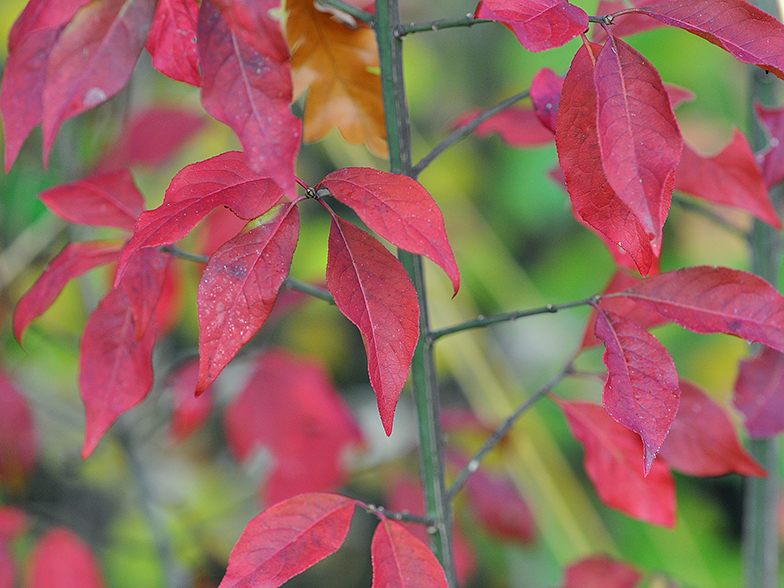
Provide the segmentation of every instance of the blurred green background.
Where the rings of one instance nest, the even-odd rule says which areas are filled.
[[[79,178],[117,134],[119,121],[130,112],[151,104],[174,104],[200,113],[198,90],[169,80],[153,70],[145,53],[129,88],[108,103],[63,125],[48,171],[41,168],[39,129],[27,142],[11,172],[0,176],[0,319],[3,366],[31,401],[40,438],[40,463],[23,496],[0,495],[0,502],[22,504],[43,527],[54,522],[74,528],[96,548],[111,588],[172,585],[173,579],[186,578],[189,585],[217,586],[231,548],[247,521],[261,510],[255,498],[259,469],[236,464],[226,450],[218,413],[192,439],[173,445],[166,433],[171,400],[160,382],[143,404],[121,420],[88,461],[80,460],[84,416],[77,388],[78,343],[86,318],[106,287],[108,276],[92,274],[70,285],[52,309],[32,325],[21,349],[10,333],[11,308],[65,242],[95,237],[97,231],[63,225],[35,197],[46,187]],[[530,588],[558,587],[564,565],[598,551],[627,559],[646,572],[662,572],[691,587],[728,588],[741,585],[740,538],[742,480],[737,475],[704,480],[678,476],[678,525],[673,531],[642,524],[601,505],[582,468],[582,453],[554,403],[544,399],[517,424],[506,447],[504,465],[533,509],[541,532],[533,545],[499,544],[474,527],[468,528],[481,564],[472,586]],[[429,300],[435,328],[489,314],[585,298],[602,290],[614,267],[600,240],[573,220],[565,192],[547,176],[556,161],[555,146],[533,150],[511,149],[496,138],[468,138],[447,151],[419,177],[442,208],[464,283],[453,301],[445,275],[428,265]],[[526,88],[542,66],[564,74],[580,41],[542,54],[527,53],[505,27],[492,24],[413,35],[405,41],[406,85],[412,113],[415,162],[447,135],[452,121],[468,109],[484,108]],[[448,337],[436,346],[446,403],[469,403],[486,423],[494,425],[556,372],[581,341],[588,311],[581,308]],[[326,361],[369,438],[370,450],[348,490],[370,502],[382,502],[386,459],[417,471],[410,452],[413,411],[405,390],[392,438],[384,438],[367,381],[364,350],[353,326],[328,305],[314,300],[261,337]],[[680,30],[658,29],[628,39],[660,70],[664,81],[693,90],[696,100],[680,107],[677,114],[686,141],[705,153],[716,152],[729,140],[733,127],[747,128],[749,70],[716,47]],[[724,336],[698,336],[673,326],[655,331],[674,358],[681,376],[692,379],[722,403],[729,402],[739,360],[750,352],[745,342]],[[749,254],[743,241],[674,205],[665,230],[662,270],[707,264],[747,269]],[[368,586],[371,519],[358,514],[347,546],[290,585]],[[150,208],[158,205],[172,176],[184,165],[239,146],[229,130],[214,120],[164,168],[132,170]],[[303,147],[297,174],[312,185],[331,170],[350,165],[385,168],[385,162],[332,134],[320,143]],[[314,207],[307,207],[292,275],[301,280],[323,282],[329,218]],[[181,322],[155,353],[159,381],[180,358],[196,350],[195,268],[191,268]],[[403,2],[404,21],[424,21],[474,12],[475,5],[460,1]],[[600,401],[602,382],[582,379],[564,382],[555,391],[562,396]],[[0,38],[5,51],[8,30],[25,3],[21,0],[2,0]],[[599,370],[600,352],[589,352],[577,362],[582,369]],[[17,561],[24,561],[35,534],[14,544]],[[751,223],[746,214],[719,211],[743,227]],[[121,440],[132,430],[135,467]],[[226,384],[217,395],[220,409],[234,390]],[[243,378],[241,360],[227,380]],[[574,2],[593,14],[595,2]]]

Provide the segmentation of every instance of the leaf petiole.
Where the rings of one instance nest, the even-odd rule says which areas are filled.
[[[462,17],[454,18],[448,18],[418,23],[411,23],[407,25],[399,25],[394,29],[394,34],[397,38],[401,38],[411,33],[432,31],[434,32],[444,29],[462,27],[469,27],[478,24],[490,23],[495,21],[488,19],[476,18],[473,14],[469,13]]]

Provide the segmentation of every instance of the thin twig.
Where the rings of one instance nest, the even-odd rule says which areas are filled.
[[[474,15],[469,13],[462,17],[447,19],[442,19],[418,23],[411,23],[407,25],[402,24],[396,27],[394,33],[396,37],[401,38],[412,33],[432,31],[433,32],[444,29],[460,27],[469,27],[478,24],[490,23],[495,21],[488,19],[475,18]]]
[[[704,206],[702,206],[677,194],[673,195],[673,202],[684,210],[697,213],[721,228],[745,240],[749,240],[749,232],[731,222],[714,211]]]
[[[417,163],[412,169],[412,177],[416,178],[427,166],[447,149],[472,133],[481,123],[530,95],[530,90],[526,90],[502,101],[455,130]]]
[[[560,372],[542,387],[526,399],[492,434],[461,471],[447,492],[448,500],[453,500],[463,487],[471,474],[477,470],[482,460],[501,440],[509,431],[520,417],[537,401],[546,394],[562,380],[571,373],[574,357],[571,357]]]
[[[560,310],[569,308],[597,303],[600,299],[599,294],[589,298],[556,305],[550,304],[542,307],[489,316],[482,316],[448,327],[432,331],[429,340],[431,343],[444,336],[455,333],[472,329],[485,327],[494,324],[505,322],[511,322],[521,318],[549,313],[555,313]]]
[[[421,524],[429,528],[435,526],[437,522],[431,517],[412,514],[406,511],[401,511],[399,512],[386,510],[384,506],[377,506],[372,504],[367,506],[366,509],[370,514],[380,514],[391,520]]]

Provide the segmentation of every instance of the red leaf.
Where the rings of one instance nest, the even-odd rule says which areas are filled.
[[[100,265],[115,261],[119,256],[121,248],[108,242],[70,243],[51,261],[46,269],[31,288],[19,301],[14,311],[13,327],[15,336],[20,343],[24,332],[31,322],[46,311],[54,302],[68,282],[72,279]]]
[[[46,76],[46,70],[50,52],[62,29],[73,17],[77,10],[90,0],[31,0],[26,6],[9,33],[9,53],[3,76],[3,83],[0,89],[0,109],[2,113],[5,139],[5,171],[9,171],[22,145],[32,129],[42,122],[43,101],[42,97]]]
[[[556,121],[559,103],[563,87],[564,79],[548,68],[543,68],[533,78],[530,91],[531,100],[533,104],[535,114],[544,126],[554,133],[556,132]]]
[[[198,4],[196,0],[159,0],[145,45],[145,47],[152,57],[152,65],[159,71],[170,78],[197,86],[201,84],[197,38]]]
[[[31,409],[27,400],[18,390],[9,378],[0,371],[0,487],[14,494],[22,491],[36,464],[38,452],[37,445],[37,437]]]
[[[122,170],[106,173],[75,182],[54,187],[43,192],[38,196],[50,210],[62,218],[72,223],[96,226],[110,226],[129,230],[133,230],[136,220],[144,209],[144,199],[135,184],[129,169]]]
[[[681,396],[679,410],[668,436],[661,447],[660,454],[672,468],[688,475],[697,476],[719,476],[734,472],[741,475],[754,476],[767,476],[766,472],[741,445],[732,422],[724,409],[694,384],[681,378],[680,384]]]
[[[645,447],[645,458],[644,471],[647,475],[663,441],[667,435],[678,410],[680,394],[678,374],[671,356],[656,338],[643,328],[615,313],[599,310],[596,323],[596,336],[604,342],[605,348],[603,359],[608,371],[603,396],[603,404],[609,415],[623,425],[640,435]]]
[[[652,3],[632,10],[652,17],[670,26],[678,27],[701,37],[729,52],[739,61],[759,66],[784,79],[784,25],[776,19],[744,0],[672,0],[664,2]]]
[[[6,545],[0,542],[0,588],[14,588],[16,572],[14,562],[9,553]]]
[[[628,13],[614,17],[611,27],[612,36],[619,38],[661,27],[661,23],[650,18],[643,14]],[[594,14],[601,16],[610,15],[627,9],[631,6],[640,6],[645,4],[647,0],[601,0]],[[603,26],[597,26],[592,30],[591,41],[604,44],[608,37],[606,30]]]
[[[429,548],[401,525],[382,516],[373,538],[371,548],[373,567],[373,588],[385,588],[389,587],[404,588],[447,588],[447,582],[443,569],[433,553]]]
[[[533,516],[528,506],[521,497],[514,484],[508,477],[489,474],[481,468],[471,474],[466,483],[466,489],[469,501],[476,513],[479,520],[489,533],[500,539],[529,543],[535,539],[536,529]]]
[[[661,232],[670,206],[674,171],[680,159],[683,143],[668,96],[659,74],[650,62],[622,40],[609,38],[597,58],[594,74],[598,103],[597,126],[603,167],[608,182],[616,194],[639,220],[642,226],[658,244],[661,240]]]
[[[562,588],[635,588],[642,579],[642,575],[633,567],[625,563],[606,556],[601,555],[587,558],[573,564],[567,568],[565,580]]]
[[[369,228],[401,249],[424,256],[438,264],[447,274],[452,282],[455,295],[459,289],[460,279],[458,267],[447,237],[442,214],[432,197],[420,183],[407,176],[379,171],[371,168],[344,168],[327,175],[318,186],[326,186],[334,197],[354,210]]]
[[[762,171],[767,188],[770,188],[784,180],[784,146],[781,145],[784,141],[784,108],[770,109],[756,103],[756,110],[759,118],[765,127],[770,138],[769,147],[764,153],[761,163]]]
[[[128,270],[120,283],[120,287],[124,288],[128,297],[133,312],[137,330],[137,335],[141,339],[150,322],[155,320],[157,305],[162,293],[169,263],[172,255],[153,249],[146,249],[136,256],[128,266]]]
[[[564,174],[568,191],[577,216],[594,230],[629,253],[643,276],[648,273],[659,254],[660,242],[650,240],[640,221],[618,197],[609,184],[604,172],[596,127],[597,107],[593,61],[599,46],[592,46],[592,55],[584,45],[577,52],[565,80],[557,119],[556,142],[560,164]]]
[[[416,292],[402,264],[376,240],[347,221],[334,216],[329,238],[326,278],[328,288],[333,295],[338,309],[357,326],[362,334],[368,358],[370,381],[376,394],[381,420],[387,435],[391,434],[395,408],[402,388],[406,381],[419,335],[419,310]]]
[[[117,142],[95,167],[100,170],[110,170],[135,165],[156,166],[164,163],[196,133],[203,128],[205,119],[188,110],[162,107],[153,107],[134,114]]]
[[[740,131],[735,130],[732,141],[718,154],[710,158],[702,157],[687,146],[684,146],[682,158],[676,172],[675,189],[712,202],[736,207],[746,210],[762,220],[779,229],[783,226],[771,202],[763,175],[745,136]]]
[[[246,527],[230,555],[228,569],[218,588],[276,588],[336,551],[346,538],[357,501],[338,495],[316,493],[300,495],[272,506],[252,520]]]
[[[199,341],[200,368],[196,394],[203,392],[234,357],[241,347],[257,333],[270,315],[281,287],[288,274],[299,234],[299,213],[295,205],[290,204],[275,219],[244,232],[226,243],[212,255],[199,283],[197,299],[200,332]]]
[[[213,387],[208,387],[202,394],[197,397],[194,392],[198,378],[198,360],[194,359],[180,366],[170,377],[168,387],[171,391],[173,399],[173,411],[170,431],[172,438],[176,441],[182,441],[195,432],[207,419],[213,408]]]
[[[29,586],[52,588],[72,588],[76,586],[83,588],[103,588],[104,586],[98,561],[90,547],[71,531],[62,527],[54,527],[46,532],[35,547],[30,557],[29,568]]]
[[[521,44],[530,51],[542,51],[560,46],[588,30],[588,16],[582,9],[564,0],[484,0],[479,3],[475,14],[476,18],[486,18],[501,22],[513,31]]]
[[[82,457],[86,458],[92,453],[103,435],[120,415],[135,406],[145,398],[153,384],[152,351],[157,330],[153,321],[143,333],[139,333],[138,322],[126,290],[121,286],[109,292],[102,300],[87,321],[81,343],[79,384],[86,412],[86,429]]]
[[[734,406],[744,414],[746,427],[751,437],[756,438],[773,436],[784,431],[784,375],[784,354],[765,346],[756,357],[741,361],[738,377],[735,384]]]
[[[534,111],[530,108],[524,107],[509,107],[479,124],[474,133],[480,138],[496,132],[506,144],[518,148],[534,147],[551,144],[553,140],[553,133],[544,127]],[[478,110],[470,110],[462,115],[452,123],[452,128],[457,128],[471,121],[484,111]]]
[[[744,271],[720,267],[699,266],[683,269],[654,276],[640,282],[622,295],[644,303],[669,320],[697,333],[724,333],[743,338],[750,342],[759,342],[784,352],[784,297],[762,278]]]
[[[206,215],[218,206],[228,206],[238,217],[248,220],[258,217],[270,210],[283,197],[283,193],[273,180],[259,176],[248,167],[243,154],[239,152],[228,152],[209,159],[186,166],[172,180],[161,206],[153,210],[143,212],[136,223],[134,234],[123,251],[117,272],[116,283],[120,280],[130,259],[142,248],[153,247],[171,244],[186,236]]]
[[[652,524],[674,527],[676,511],[675,482],[670,471],[662,461],[655,460],[646,478],[639,467],[639,457],[642,444],[639,436],[612,419],[601,406],[592,404],[557,400],[567,418],[571,431],[585,448],[585,469],[603,503],[628,515]]]
[[[0,544],[6,543],[13,540],[27,529],[28,525],[27,516],[24,511],[12,506],[0,506]]]
[[[48,162],[49,154],[59,129],[63,122],[106,101],[120,91],[128,82],[140,54],[151,23],[155,4],[155,0],[95,0],[82,8],[65,28],[55,43],[48,60],[45,87],[43,93],[43,141],[44,163]]]
[[[256,450],[266,447],[271,451],[274,461],[272,472],[267,477],[264,497],[266,502],[273,503],[303,492],[331,490],[341,485],[348,477],[346,453],[364,441],[349,409],[335,388],[323,367],[280,350],[273,350],[258,357],[254,372],[243,391],[230,404],[225,415],[225,425],[228,443],[237,458],[243,460],[250,458]]]
[[[239,137],[252,168],[261,175],[272,177],[286,193],[294,194],[294,164],[302,135],[301,121],[291,114],[292,86],[288,49],[278,23],[268,14],[268,10],[279,7],[272,1],[259,2],[251,8],[247,0],[233,3],[228,11],[237,11],[227,18],[212,0],[204,0],[201,5],[198,28],[198,39],[203,79],[201,96],[204,108],[215,118],[231,127]],[[246,19],[245,26],[240,25],[241,16]]]

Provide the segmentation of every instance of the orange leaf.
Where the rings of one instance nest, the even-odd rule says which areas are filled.
[[[386,156],[388,152],[380,81],[378,52],[374,32],[361,22],[357,28],[351,28],[315,8],[313,0],[287,0],[286,7],[289,13],[286,24],[286,38],[292,53],[292,71],[295,100],[309,89],[304,114],[304,141],[318,141],[336,126],[347,141],[354,144],[366,144],[370,150],[379,155]]]

